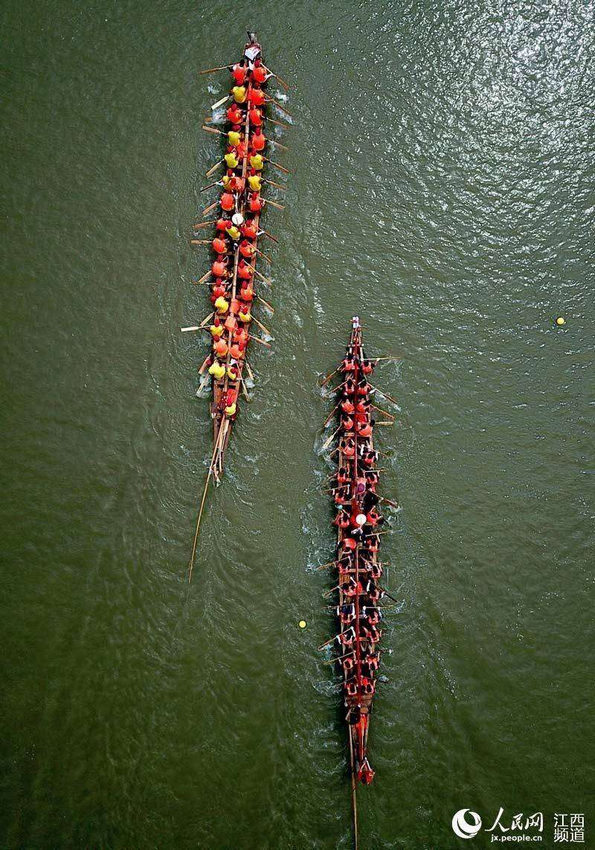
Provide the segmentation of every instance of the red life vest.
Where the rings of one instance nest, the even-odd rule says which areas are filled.
[[[230,211],[235,207],[234,196],[230,193],[226,192],[221,195],[220,204],[221,208],[226,211]]]
[[[220,260],[216,260],[212,265],[212,273],[217,277],[222,277],[226,271],[226,267],[224,263]]]
[[[218,230],[225,231],[232,226],[232,221],[223,218],[219,218],[216,223],[216,229]]]
[[[259,152],[265,149],[266,143],[266,138],[262,132],[254,134],[251,140],[251,146],[254,151]]]
[[[251,285],[249,283],[247,287],[242,287],[239,294],[241,299],[247,302],[251,302],[254,297],[254,291]]]
[[[237,104],[233,103],[227,110],[227,117],[232,125],[239,125],[242,121],[243,117],[243,113]]]
[[[263,203],[258,193],[251,193],[249,200],[249,207],[251,212],[255,213],[261,211]]]
[[[257,235],[258,231],[257,227],[253,220],[245,222],[240,229],[243,237],[250,239],[255,239]]]
[[[240,244],[239,249],[241,255],[245,258],[250,259],[255,252],[254,246],[247,240],[243,240]]]
[[[261,126],[263,120],[262,113],[259,109],[253,108],[249,110],[249,116],[250,124],[256,126]]]
[[[267,78],[267,72],[265,68],[261,65],[254,67],[252,74],[253,79],[256,83],[261,84],[265,82]]]
[[[237,268],[237,272],[238,276],[242,279],[247,280],[251,278],[253,273],[247,266],[245,262],[241,260]]]
[[[240,86],[244,84],[246,77],[247,69],[238,64],[233,66],[232,73],[236,85]]]
[[[212,242],[212,246],[216,253],[221,254],[225,254],[227,251],[227,246],[225,240],[218,237],[215,237]]]
[[[354,406],[352,402],[348,400],[344,400],[341,404],[341,408],[344,413],[349,414],[353,414],[354,412]]]
[[[265,96],[263,91],[258,88],[252,87],[248,93],[248,102],[253,106],[257,107],[262,106],[265,102]]]

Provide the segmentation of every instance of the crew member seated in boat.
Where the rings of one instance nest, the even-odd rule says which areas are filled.
[[[349,527],[350,523],[349,519],[349,515],[345,509],[341,507],[338,512],[336,516],[332,522],[337,528],[345,529]]]
[[[263,202],[260,196],[259,192],[250,192],[248,199],[248,206],[251,213],[258,213],[262,210]]]
[[[361,680],[361,689],[364,695],[373,695],[376,687],[376,683],[370,678],[364,676]]]
[[[377,361],[367,358],[362,361],[362,372],[366,375],[371,374],[376,365]]]
[[[382,636],[382,631],[375,625],[370,625],[364,622],[361,626],[361,633],[363,638],[368,641],[373,645],[377,644],[381,640]]]
[[[371,784],[375,775],[374,771],[371,767],[366,756],[362,765],[359,769],[357,773],[357,779],[363,783],[361,784],[367,785]]]
[[[343,658],[340,661],[345,677],[352,675],[355,669],[355,660],[353,654]]]
[[[254,219],[247,219],[240,229],[242,237],[246,239],[255,240],[258,235],[258,228],[256,223]]]
[[[379,652],[365,654],[365,655],[362,661],[362,674],[370,678],[373,678],[374,674],[379,668]]]
[[[255,248],[253,244],[246,239],[244,239],[239,243],[239,248],[241,256],[248,260],[251,259],[255,252]]]
[[[251,168],[256,172],[261,171],[264,167],[264,160],[263,156],[259,153],[253,153],[249,158],[249,163]]]
[[[347,415],[343,415],[341,418],[341,425],[344,431],[348,432],[352,432],[354,427],[354,421],[351,417]]]
[[[246,81],[248,73],[248,62],[244,59],[241,63],[237,63],[231,67],[231,72],[235,82],[239,86],[243,86]]]
[[[263,121],[263,115],[261,110],[257,108],[253,107],[249,109],[248,114],[250,125],[254,127],[261,126]]]
[[[384,593],[375,582],[370,578],[366,583],[363,592],[365,596],[369,603],[373,605],[378,602],[379,602],[382,597],[383,599]]]
[[[254,172],[249,174],[247,178],[250,189],[254,192],[260,192],[262,187],[262,176]]]
[[[242,124],[244,119],[244,112],[240,108],[237,103],[234,102],[227,110],[227,118],[230,123],[235,126]]]
[[[363,606],[360,613],[360,617],[366,620],[369,625],[378,625],[382,617],[382,612],[378,608],[369,606]]]
[[[220,237],[221,236],[216,236],[212,241],[212,247],[214,251],[218,254],[223,255],[228,252],[228,246],[226,240]]]
[[[365,439],[371,437],[373,433],[372,423],[366,421],[362,422],[356,422],[355,426],[357,435]]]
[[[247,99],[247,88],[243,85],[237,85],[231,88],[231,93],[236,103],[239,104],[245,103]]]
[[[355,454],[355,440],[351,437],[345,436],[341,439],[340,446],[340,450],[344,457],[349,458],[353,458]]]
[[[351,348],[348,348],[346,356],[341,364],[341,371],[345,373],[354,371],[355,367],[355,361],[353,357],[353,352]]]
[[[349,415],[353,415],[355,411],[355,407],[353,403],[349,398],[345,398],[340,404],[341,411],[345,414]]]
[[[266,69],[261,63],[261,59],[257,59],[255,63],[252,73],[252,77],[253,81],[259,85],[261,85],[265,83],[270,75]]]
[[[355,606],[352,604],[346,605],[337,606],[336,610],[336,614],[340,619],[341,623],[344,625],[348,625],[354,622],[356,618]]]
[[[352,377],[348,377],[345,381],[342,387],[342,394],[345,399],[350,398],[354,396],[355,391],[356,387],[355,382]]]
[[[265,149],[266,143],[266,138],[262,131],[262,127],[256,127],[250,139],[251,152],[256,153],[261,153]]]
[[[251,107],[262,107],[265,103],[265,95],[262,89],[255,85],[253,85],[248,92],[247,96],[248,102]]]
[[[355,631],[353,627],[351,627],[345,631],[338,634],[335,639],[339,646],[351,646],[355,639]]]
[[[240,279],[246,280],[251,279],[253,275],[253,271],[246,262],[242,259],[238,264],[237,269],[237,274]]]
[[[368,469],[372,468],[377,461],[378,457],[378,453],[374,450],[368,447],[363,454],[361,458],[363,463]]]
[[[225,366],[218,361],[216,359],[212,364],[208,370],[209,374],[218,381],[225,375]]]

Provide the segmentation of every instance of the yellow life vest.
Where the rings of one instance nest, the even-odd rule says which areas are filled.
[[[229,307],[229,303],[223,296],[219,296],[216,300],[214,305],[218,313],[224,314],[223,313],[227,312]]]
[[[226,229],[226,233],[234,240],[238,240],[239,239],[241,235],[240,231],[235,225],[231,225],[230,227]]]
[[[233,367],[229,366],[227,370],[227,375],[230,380],[235,381],[238,379],[239,375],[238,370]]]
[[[256,170],[262,170],[264,162],[263,157],[259,154],[255,154],[250,157],[250,166]]]
[[[217,326],[215,325],[211,325],[210,327],[210,331],[212,335],[215,339],[219,339],[223,334],[224,333],[224,329],[222,325]]]
[[[228,168],[233,168],[231,169],[238,167],[239,161],[234,151],[225,154],[224,158]]]
[[[236,103],[245,103],[247,94],[245,86],[234,86],[232,89],[232,94]]]
[[[249,312],[245,312],[239,311],[238,315],[240,320],[244,323],[248,323],[251,322],[251,316]]]
[[[209,369],[209,374],[214,377],[218,380],[222,378],[225,374],[225,368],[222,364],[217,361],[215,361]]]
[[[225,174],[221,179],[224,188],[227,188],[229,184],[231,179],[230,175]]]
[[[233,416],[236,412],[237,406],[235,402],[230,405],[225,407],[225,414],[229,417]]]
[[[262,179],[260,175],[248,175],[248,181],[249,185],[252,190],[257,192],[261,190],[261,179]]]
[[[241,139],[241,134],[237,131],[230,130],[228,133],[229,144],[235,147],[240,143]]]

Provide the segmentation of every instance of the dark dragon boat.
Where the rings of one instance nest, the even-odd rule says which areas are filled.
[[[336,558],[328,565],[334,573],[334,587],[327,595],[335,594],[334,610],[337,620],[337,634],[318,649],[331,646],[336,653],[335,661],[340,671],[345,719],[348,731],[355,842],[357,848],[357,819],[356,784],[370,785],[375,774],[368,757],[368,733],[381,656],[380,646],[384,613],[380,600],[389,595],[383,586],[383,566],[379,553],[385,519],[380,511],[383,502],[396,507],[394,502],[377,494],[380,473],[378,462],[379,454],[374,445],[375,426],[393,424],[395,417],[375,404],[375,388],[369,383],[372,373],[380,358],[370,359],[365,355],[360,320],[354,316],[351,334],[344,359],[336,370],[322,382],[324,386],[337,374],[340,382],[336,388],[337,404],[324,426],[338,416],[338,427],[322,446],[323,450],[338,442],[330,454],[336,466],[331,476],[330,488],[336,511],[333,523],[337,530]]]

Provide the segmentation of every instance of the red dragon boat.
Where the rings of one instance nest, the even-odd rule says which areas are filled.
[[[351,335],[344,359],[333,375],[340,375],[335,409],[325,424],[329,423],[336,411],[340,425],[322,448],[327,448],[336,437],[339,443],[330,455],[337,465],[331,477],[330,487],[336,511],[333,523],[337,529],[336,558],[330,565],[335,572],[335,610],[338,628],[336,636],[318,648],[332,645],[337,653],[335,660],[340,669],[345,715],[348,730],[355,841],[357,848],[357,827],[356,784],[371,784],[375,774],[368,757],[368,734],[381,654],[379,647],[382,636],[383,611],[379,601],[388,594],[382,586],[383,566],[379,557],[382,527],[385,521],[379,509],[382,502],[397,506],[376,493],[379,481],[378,454],[374,445],[374,428],[376,424],[393,424],[394,416],[378,408],[373,401],[375,390],[370,383],[370,377],[378,361],[366,357],[362,341],[362,329],[358,317],[353,317]],[[384,419],[376,423],[375,416],[380,412]],[[332,375],[322,383],[328,383]]]
[[[255,306],[260,303],[272,313],[272,307],[258,293],[259,284],[271,285],[270,280],[256,268],[259,257],[271,262],[259,245],[262,235],[278,241],[261,226],[261,214],[268,205],[283,210],[283,205],[262,196],[267,184],[279,189],[284,187],[265,177],[269,166],[287,174],[288,170],[271,159],[268,154],[271,147],[286,148],[271,137],[267,127],[273,125],[288,126],[266,114],[268,105],[273,104],[291,117],[284,108],[267,94],[267,82],[274,76],[286,89],[287,85],[266,67],[255,33],[248,33],[249,40],[245,45],[242,57],[237,63],[200,72],[207,73],[228,67],[232,78],[231,93],[213,105],[212,110],[225,108],[226,131],[213,127],[213,118],[202,128],[225,139],[224,157],[206,172],[208,177],[223,168],[223,176],[203,189],[220,188],[220,198],[203,209],[203,218],[217,210],[217,218],[195,224],[195,233],[205,227],[213,227],[213,239],[191,239],[193,245],[210,245],[213,253],[210,270],[196,283],[208,285],[212,310],[200,325],[181,329],[185,331],[206,331],[211,335],[211,350],[198,371],[203,377],[197,396],[210,381],[212,388],[211,415],[213,422],[213,449],[198,516],[189,568],[190,580],[195,557],[199,530],[210,479],[219,484],[223,473],[225,454],[238,413],[241,395],[247,398],[246,374],[252,379],[253,375],[246,358],[251,340],[270,347],[270,343],[254,331],[255,326],[268,337],[269,331],[254,314]]]

